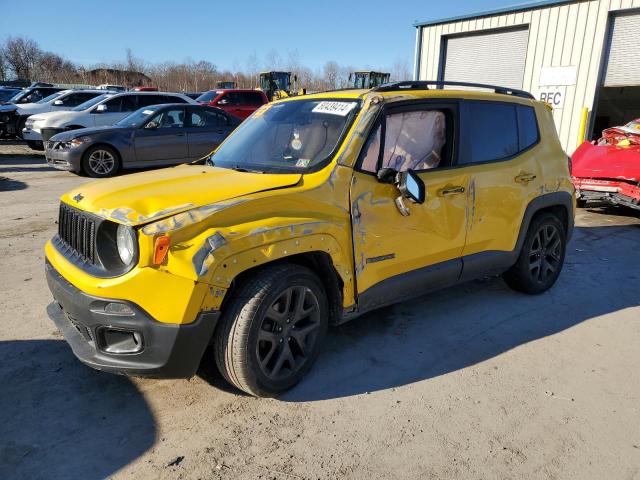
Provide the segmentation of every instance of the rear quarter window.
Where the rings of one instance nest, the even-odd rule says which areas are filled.
[[[506,160],[536,144],[539,139],[538,128],[534,109],[527,106],[504,102],[472,101],[465,101],[463,109],[463,122],[461,134],[465,139],[463,149],[457,163],[467,164]]]

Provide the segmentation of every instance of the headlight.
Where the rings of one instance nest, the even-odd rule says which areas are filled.
[[[124,225],[119,225],[117,228],[116,239],[118,253],[120,258],[124,265],[130,265],[136,254],[136,237],[132,228]]]
[[[70,148],[71,147],[77,147],[89,141],[90,141],[90,137],[86,136],[84,137],[80,137],[72,139],[69,143]]]

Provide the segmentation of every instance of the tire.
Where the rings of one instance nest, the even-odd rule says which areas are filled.
[[[22,131],[25,126],[27,118],[26,116],[22,116],[17,119],[16,124],[16,130],[15,134],[16,138],[21,139],[23,139],[23,135]]]
[[[582,199],[577,199],[576,202],[577,207],[580,208],[586,208],[587,202],[586,200]]]
[[[508,286],[515,290],[530,294],[539,294],[549,289],[556,281],[563,267],[566,250],[566,231],[558,217],[550,213],[543,213],[533,218],[530,225],[517,261],[508,271],[502,275]]]
[[[308,372],[318,356],[328,325],[328,304],[325,291],[318,277],[310,269],[294,264],[281,264],[266,267],[239,286],[224,309],[220,322],[214,335],[214,347],[217,367],[223,376],[230,384],[251,395],[259,397],[274,397],[290,389]],[[295,311],[303,311],[299,316]]]
[[[44,146],[42,142],[38,141],[27,141],[27,146],[33,150],[39,151],[43,151],[44,150]]]
[[[97,145],[87,149],[82,158],[82,169],[85,174],[94,178],[103,178],[110,177],[116,174],[120,168],[120,158],[118,152],[111,147],[104,145]]]

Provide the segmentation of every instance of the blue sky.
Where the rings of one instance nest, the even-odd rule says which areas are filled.
[[[97,63],[124,60],[126,48],[131,48],[135,56],[150,62],[194,60],[208,60],[222,69],[244,68],[249,57],[254,53],[258,58],[260,67],[264,66],[268,53],[274,48],[285,60],[290,52],[296,50],[301,63],[316,70],[329,60],[359,68],[390,67],[399,60],[412,65],[415,34],[414,22],[489,10],[514,4],[514,0],[483,0],[407,1],[371,0],[365,3],[341,0],[297,1],[179,1],[157,0],[152,2],[113,0],[99,2],[92,0],[76,1],[58,0],[54,2],[37,0],[21,3],[14,0],[0,0],[0,42],[8,36],[22,35],[35,39],[42,48],[62,55],[72,61],[89,66]]]

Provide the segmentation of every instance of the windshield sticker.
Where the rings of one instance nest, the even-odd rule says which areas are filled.
[[[297,167],[299,167],[306,168],[309,164],[311,160],[312,159],[307,159],[302,158],[298,159],[295,165]]]
[[[343,116],[345,116],[349,114],[357,104],[356,102],[325,101],[323,101],[313,108],[312,113],[322,113]]]
[[[152,110],[144,110],[142,113],[146,115],[148,115],[154,113],[154,111]]]

